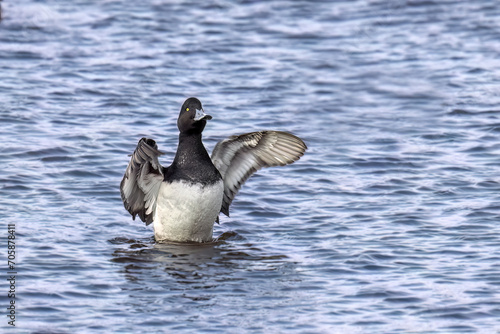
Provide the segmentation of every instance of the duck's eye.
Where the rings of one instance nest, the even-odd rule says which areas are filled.
[[[189,111],[189,108],[186,108],[186,111]]]

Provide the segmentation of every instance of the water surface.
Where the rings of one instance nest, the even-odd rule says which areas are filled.
[[[222,1],[47,1],[3,1],[3,19],[0,23],[0,121],[2,125],[0,155],[0,204],[5,237],[8,223],[15,224],[18,238],[17,332],[140,333],[186,332],[209,333],[492,333],[500,331],[500,92],[500,8],[494,1]],[[231,218],[224,217],[214,231],[215,242],[205,245],[155,244],[152,229],[132,220],[121,204],[119,184],[130,155],[141,136],[153,137],[165,153],[161,163],[169,165],[177,144],[176,118],[183,100],[196,95],[213,117],[203,135],[208,150],[228,135],[263,129],[288,130],[304,139],[309,149],[304,157],[292,166],[261,171],[247,182],[231,207]],[[10,332],[4,316],[1,326]],[[2,306],[9,302],[2,292]]]

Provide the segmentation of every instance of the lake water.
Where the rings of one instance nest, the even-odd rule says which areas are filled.
[[[0,112],[1,130],[0,161],[0,194],[2,250],[1,323],[4,333],[500,333],[500,5],[495,1],[361,1],[165,1],[56,1],[19,0],[2,2],[3,19],[0,23]],[[183,100],[190,96],[197,96],[212,117],[203,135],[208,150],[228,135],[263,129],[288,130],[304,139],[309,149],[304,157],[291,166],[260,171],[246,183],[231,207],[231,218],[222,217],[211,245],[155,244],[152,228],[131,219],[122,204],[118,187],[131,154],[142,135],[154,138],[165,153],[160,161],[167,166],[175,153],[177,141],[176,119]],[[8,324],[7,240],[9,223],[16,229],[16,328]]]

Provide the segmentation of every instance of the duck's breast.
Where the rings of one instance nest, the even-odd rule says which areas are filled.
[[[157,206],[154,220],[155,240],[160,241],[165,240],[183,242],[187,241],[202,242],[212,241],[213,227],[214,223],[220,211],[223,197],[223,181],[221,180],[215,183],[205,185],[197,183],[191,183],[181,180],[177,180],[172,182],[163,182],[160,188],[157,200]]]

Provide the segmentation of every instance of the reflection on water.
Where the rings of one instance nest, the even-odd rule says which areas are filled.
[[[144,279],[150,280],[151,274],[147,271],[163,271],[179,283],[188,283],[206,280],[217,282],[221,279],[225,280],[240,269],[249,270],[255,269],[272,271],[289,262],[286,255],[272,254],[266,254],[254,245],[248,243],[244,243],[237,247],[230,242],[243,239],[235,232],[226,232],[211,243],[156,243],[153,238],[142,240],[132,240],[124,238],[116,238],[109,240],[110,244],[125,246],[114,251],[111,261],[123,265],[125,276],[132,281]]]
[[[257,306],[247,302],[247,297],[249,293],[258,304],[258,314],[274,308],[276,303],[284,305],[281,311],[286,313],[285,306],[295,307],[303,303],[303,293],[300,287],[302,281],[301,274],[296,271],[296,265],[285,255],[269,253],[244,240],[236,232],[223,233],[215,242],[201,244],[155,243],[153,238],[138,240],[115,238],[108,241],[115,247],[119,247],[113,252],[111,261],[119,265],[119,270],[127,280],[127,284],[121,284],[123,293],[121,307],[135,312],[144,313],[148,316],[147,324],[157,326],[167,325],[186,330],[193,319],[200,321],[199,326],[221,331],[251,323],[256,328],[261,328],[263,320],[241,318],[241,314],[250,314],[256,311]]]

